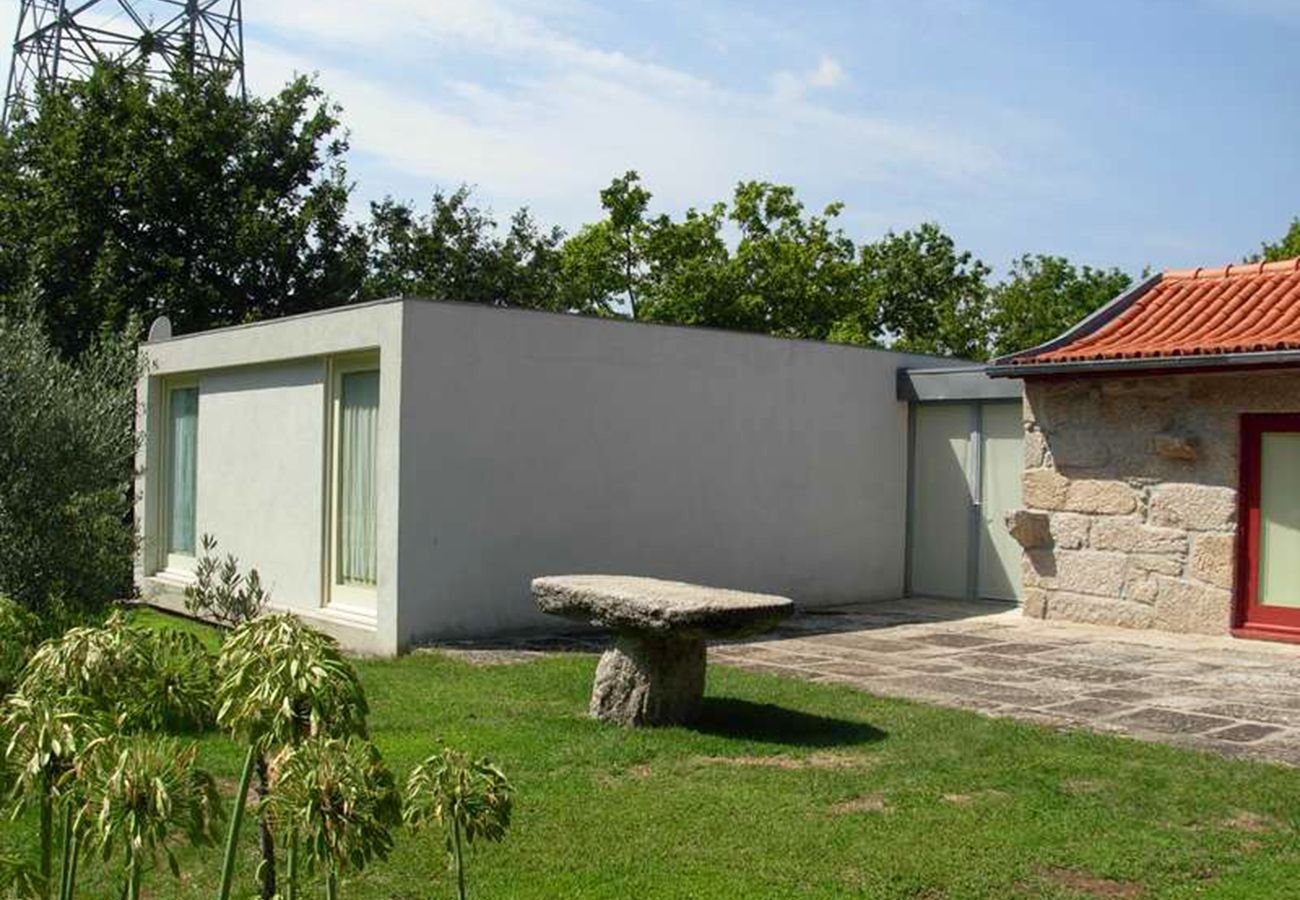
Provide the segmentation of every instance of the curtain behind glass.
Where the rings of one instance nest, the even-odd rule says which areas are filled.
[[[192,387],[173,390],[170,394],[169,410],[170,486],[169,535],[168,550],[172,553],[193,555],[195,551],[195,499],[198,390]]]
[[[343,374],[341,381],[338,466],[338,578],[341,583],[372,585],[376,583],[377,558],[376,539],[377,502],[376,487],[376,459],[379,393],[379,372],[370,371]]]

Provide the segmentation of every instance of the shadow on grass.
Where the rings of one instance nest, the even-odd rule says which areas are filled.
[[[866,723],[806,713],[770,704],[762,704],[734,698],[705,697],[698,717],[689,727],[700,733],[780,744],[819,747],[847,746],[871,743],[887,738],[887,733]]]

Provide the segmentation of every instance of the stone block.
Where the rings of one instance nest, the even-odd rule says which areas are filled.
[[[1233,589],[1235,579],[1236,536],[1232,534],[1209,533],[1198,535],[1193,542],[1188,564],[1188,574],[1199,580],[1224,589]]]
[[[1133,602],[1141,603],[1149,606],[1154,604],[1158,595],[1158,584],[1153,577],[1143,574],[1135,577],[1131,577],[1126,581],[1123,594],[1123,599]]]
[[[1150,628],[1155,620],[1154,609],[1150,606],[1118,599],[1107,599],[1064,592],[1054,592],[1048,599],[1046,618],[1130,628]]]
[[[1044,547],[1051,542],[1048,514],[1024,509],[1014,509],[1005,514],[1005,524],[1009,534],[1024,548]]]
[[[1237,499],[1236,491],[1230,488],[1186,483],[1172,483],[1160,485],[1152,489],[1148,520],[1151,524],[1197,531],[1232,530],[1236,521]]]
[[[1026,550],[1022,555],[1021,565],[1022,573],[1022,586],[1036,588],[1052,588],[1055,584],[1056,565],[1055,554],[1050,550],[1037,548]]]
[[[1139,554],[1129,554],[1127,560],[1128,578],[1132,579],[1154,574],[1177,576],[1183,574],[1183,562],[1181,557],[1171,555]]]
[[[1187,537],[1185,532],[1179,529],[1165,528],[1144,525],[1140,519],[1132,517],[1105,517],[1097,520],[1092,526],[1088,544],[1095,549],[1148,554],[1183,554],[1187,549]]]
[[[1050,533],[1052,541],[1057,547],[1065,549],[1079,549],[1087,545],[1092,519],[1088,516],[1074,513],[1056,512],[1050,516]]]
[[[1040,468],[1046,464],[1047,456],[1047,444],[1046,439],[1042,431],[1036,428],[1032,428],[1025,433],[1023,448],[1024,452],[1024,469],[1031,469]]]
[[[1133,487],[1124,482],[1111,480],[1075,479],[1068,482],[1064,504],[1061,508],[1071,511],[1097,514],[1126,515],[1134,512],[1137,508],[1137,494]]]
[[[1155,454],[1164,458],[1173,460],[1194,461],[1200,457],[1200,440],[1195,436],[1180,432],[1163,432],[1154,436],[1152,440],[1152,449]]]
[[[1107,435],[1099,429],[1088,427],[1088,423],[1080,423],[1075,426],[1055,432],[1051,435],[1048,445],[1055,465],[1058,469],[1096,469],[1104,466],[1112,459],[1112,448],[1107,440]]]
[[[1058,510],[1064,508],[1070,481],[1052,469],[1043,468],[1024,471],[1022,485],[1023,501],[1027,508],[1042,510]]]
[[[1047,595],[1046,591],[1035,588],[1025,588],[1022,593],[1022,614],[1027,617],[1041,619],[1046,616]]]
[[[1163,630],[1207,634],[1225,634],[1229,627],[1232,596],[1230,591],[1183,579],[1156,575],[1157,593],[1154,609],[1155,613],[1155,627]]]
[[[1061,550],[1055,553],[1055,572],[1054,585],[1057,589],[1082,594],[1092,594],[1119,598],[1124,584],[1126,568],[1126,557],[1122,554],[1084,550],[1070,551]]]

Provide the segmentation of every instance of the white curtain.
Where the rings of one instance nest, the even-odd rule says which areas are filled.
[[[192,387],[172,390],[169,402],[170,479],[169,552],[190,555],[195,554],[195,495],[198,404],[198,389]]]
[[[338,576],[341,583],[372,585],[376,583],[377,558],[376,543],[377,498],[376,489],[376,459],[379,401],[379,372],[370,371],[343,374],[340,400],[338,504]]]

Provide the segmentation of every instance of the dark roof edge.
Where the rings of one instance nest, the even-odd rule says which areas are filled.
[[[1028,359],[1040,354],[1058,349],[1098,330],[1120,315],[1161,280],[1162,272],[1149,277],[1108,302],[1075,325],[1056,337],[1037,346],[993,359],[989,368],[1004,366],[1025,367],[1026,363],[1017,364],[1017,360]]]
[[[1170,356],[1158,357],[1135,357],[1047,363],[1029,363],[997,367],[990,365],[986,373],[992,378],[1025,378],[1042,375],[1073,374],[1081,375],[1114,372],[1157,371],[1193,369],[1249,368],[1300,364],[1300,350],[1282,350],[1239,353]]]

